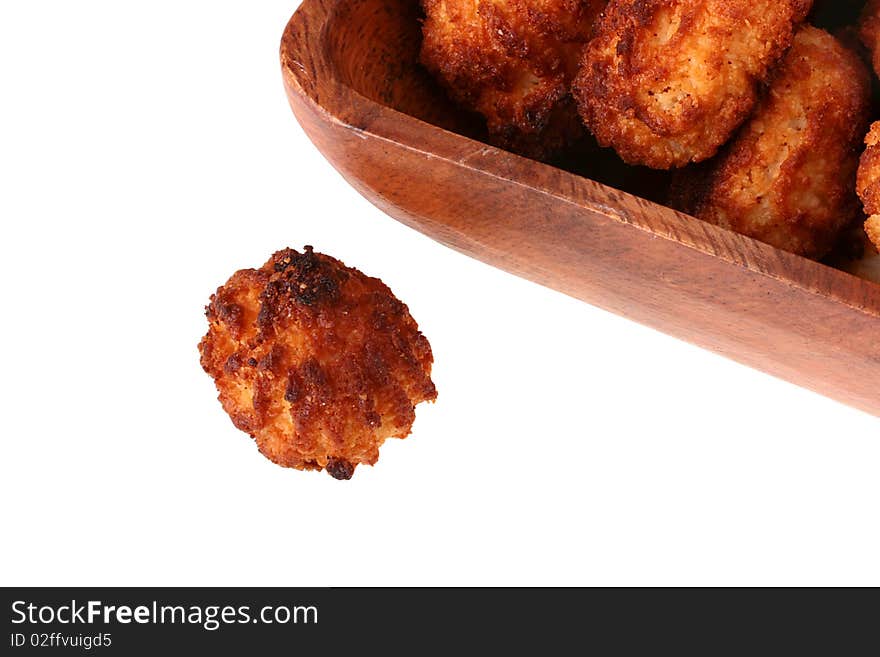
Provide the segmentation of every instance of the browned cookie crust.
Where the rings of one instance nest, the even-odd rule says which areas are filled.
[[[875,121],[865,139],[866,149],[861,158],[857,179],[857,190],[868,218],[865,224],[865,229],[873,244],[880,250],[880,123]]]
[[[611,0],[597,25],[595,38],[588,44],[572,89],[583,119],[602,146],[612,146],[626,163],[661,169],[677,168],[712,157],[754,110],[760,85],[791,44],[796,25],[805,18],[812,5],[812,0]]]
[[[485,116],[491,140],[498,145],[530,157],[546,160],[583,135],[584,131],[569,91],[583,45],[591,33],[594,20],[606,0],[421,0],[425,13],[421,60],[458,104]]]
[[[337,479],[350,479],[357,464],[375,464],[381,444],[389,437],[404,438],[411,432],[416,404],[437,398],[430,375],[433,359],[430,345],[404,306],[382,282],[306,246],[303,254],[290,248],[277,252],[262,268],[237,271],[212,297],[206,311],[210,329],[199,345],[203,369],[215,379],[221,403],[237,427],[253,436],[261,452],[277,464],[298,469],[325,469]]]
[[[860,58],[825,31],[807,26],[798,31],[794,44],[775,73],[768,92],[751,119],[719,157],[696,170],[680,171],[673,186],[671,204],[704,220],[739,232],[787,251],[818,259],[828,254],[841,232],[859,216],[855,180],[861,141],[866,129],[870,102],[870,75]]]

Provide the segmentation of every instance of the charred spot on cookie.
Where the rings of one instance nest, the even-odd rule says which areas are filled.
[[[381,417],[377,411],[373,410],[367,410],[365,413],[364,418],[367,425],[372,428],[379,428],[382,424]]]
[[[229,356],[224,365],[224,372],[228,374],[233,374],[237,372],[241,367],[242,363],[241,355],[237,353],[234,353]]]
[[[273,280],[268,283],[260,295],[260,307],[257,318],[257,325],[260,329],[264,330],[268,328],[274,323],[275,319],[280,313],[280,309],[283,305],[283,301],[286,285],[281,280]]]
[[[290,288],[292,296],[300,303],[307,306],[312,306],[318,303],[322,299],[334,300],[338,293],[338,288],[332,279],[323,279],[312,285],[302,282],[295,284],[291,284]]]
[[[326,466],[326,471],[334,478],[338,480],[348,480],[352,478],[354,472],[355,466],[346,460],[342,459],[330,458]]]
[[[243,310],[237,303],[224,303],[218,299],[213,303],[214,312],[217,318],[221,321],[231,326],[237,326],[241,321]]]
[[[262,370],[266,370],[274,372],[284,358],[284,349],[280,344],[275,344],[270,351],[257,362],[257,367]]]
[[[296,410],[297,417],[305,420],[311,411],[310,403],[325,404],[332,402],[332,394],[327,375],[317,360],[310,358],[303,363],[289,371],[284,396],[285,400],[294,405],[305,398],[307,402],[305,406]]]
[[[296,255],[298,255],[294,249],[286,248],[276,253],[273,257],[273,267],[274,271],[280,273],[285,271],[292,263]]]
[[[318,362],[314,358],[310,358],[303,363],[300,369],[300,375],[306,385],[312,388],[321,388],[326,387],[327,383],[326,375]]]
[[[312,246],[306,246],[303,254],[289,248],[276,252],[270,261],[271,267],[267,265],[271,278],[260,295],[260,307],[257,318],[257,325],[262,330],[269,330],[277,319],[290,316],[294,307],[314,307],[320,305],[331,305],[337,303],[341,296],[341,283],[348,278],[348,274],[331,258],[314,253]]]
[[[304,306],[313,306],[321,302],[334,303],[339,297],[339,285],[329,267],[320,266],[315,267],[311,266],[296,271],[298,275],[289,277],[288,288],[293,299]]]
[[[339,285],[337,268],[314,252],[313,248],[307,244],[302,254],[292,250],[285,254],[284,261],[289,261],[283,270],[283,278],[287,284],[290,296],[297,302],[306,306],[312,306],[322,302],[334,303],[339,297]]]

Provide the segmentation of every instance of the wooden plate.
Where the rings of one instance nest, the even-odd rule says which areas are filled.
[[[416,63],[420,35],[416,3],[411,0],[305,0],[284,31],[281,47],[282,72],[292,110],[312,141],[351,185],[390,216],[463,253],[866,411],[880,416],[880,285],[726,231],[647,200],[665,182],[661,176],[619,166],[597,149],[587,152],[576,173],[523,158],[482,143],[479,122],[452,107]],[[639,197],[614,187],[639,192]]]

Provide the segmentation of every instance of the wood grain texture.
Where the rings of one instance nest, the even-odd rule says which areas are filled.
[[[880,285],[767,246],[562,169],[528,160],[482,143],[479,123],[451,107],[415,62],[418,45],[418,16],[410,0],[305,0],[288,25],[281,44],[283,78],[293,112],[313,142],[349,183],[384,212],[446,245],[491,264],[876,415],[880,414]],[[585,157],[595,157],[594,168],[602,168],[601,154],[587,151]]]

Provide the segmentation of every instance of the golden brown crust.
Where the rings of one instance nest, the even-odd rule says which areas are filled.
[[[425,13],[421,60],[460,105],[484,115],[492,141],[502,147],[539,159],[548,159],[581,136],[584,130],[568,90],[583,46],[589,36],[594,20],[606,0],[421,0]]]
[[[822,29],[801,27],[792,47],[775,73],[769,91],[753,116],[719,158],[696,169],[679,172],[673,185],[672,204],[706,221],[719,225],[791,252],[817,259],[828,254],[840,233],[858,217],[858,204],[854,193],[860,141],[867,124],[870,99],[870,75],[859,57]]]
[[[880,215],[872,215],[866,220],[865,227],[866,233],[876,249],[880,250]]]
[[[572,89],[583,119],[602,146],[612,146],[626,163],[661,169],[676,168],[711,158],[749,116],[757,102],[759,85],[789,47],[796,24],[806,17],[813,0],[611,0],[596,28],[595,36],[586,48]]]
[[[859,35],[862,42],[869,51],[871,55],[874,70],[880,76],[880,0],[869,0],[863,10],[859,23]]]
[[[326,469],[334,478],[349,479],[358,463],[375,464],[380,446],[387,437],[405,438],[411,431],[416,403],[437,398],[431,378],[432,349],[406,308],[382,282],[306,246],[304,254],[288,248],[276,253],[262,268],[238,271],[213,295],[206,311],[210,329],[199,345],[203,369],[215,379],[221,403],[237,427],[254,437],[262,454],[278,464],[299,469]]]
[[[875,247],[880,248],[880,122],[874,122],[865,138],[866,151],[862,154],[858,170],[856,189],[864,207],[865,212],[869,217],[865,225],[865,230]]]

